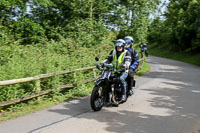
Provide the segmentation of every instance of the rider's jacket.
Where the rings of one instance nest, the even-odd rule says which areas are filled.
[[[113,59],[112,63],[114,67],[115,70],[118,70],[122,69],[124,64],[124,60],[127,50],[125,50],[118,56],[120,57],[117,57],[117,53],[115,49],[112,54],[113,55]]]
[[[126,48],[126,50],[128,50],[130,52],[132,60],[131,63],[130,68],[134,70],[138,67],[139,63],[139,61],[138,52],[132,48]]]
[[[145,43],[141,43],[140,47],[141,47],[142,50],[147,50],[147,44]]]
[[[112,63],[114,67],[115,70],[119,70],[124,67],[124,68],[128,69],[131,63],[131,55],[129,51],[127,50],[125,50],[121,52],[117,52],[115,48],[114,50],[112,50],[107,58],[101,63]]]

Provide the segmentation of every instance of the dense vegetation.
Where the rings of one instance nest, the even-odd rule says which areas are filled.
[[[33,76],[45,73],[55,72],[63,70],[73,69],[83,67],[95,65],[94,56],[98,55],[104,58],[113,47],[113,42],[118,38],[122,38],[127,35],[133,36],[135,40],[135,47],[143,40],[146,38],[150,22],[149,15],[155,11],[160,1],[158,0],[1,0],[0,5],[0,81]],[[25,96],[32,93],[37,92],[34,81],[15,85],[1,86],[0,89],[0,102],[6,101]],[[42,80],[41,85],[43,90],[53,88],[67,83],[71,83],[75,82],[71,79],[72,75],[68,74],[69,75],[59,76]],[[80,73],[78,77],[80,79],[86,76]],[[52,97],[56,96],[52,94],[49,96],[43,96],[46,98]],[[58,92],[53,92],[57,95],[64,95]]]
[[[169,0],[170,2],[167,7],[167,11],[163,14],[164,18],[165,19],[156,18],[150,25],[148,38],[149,44],[156,44],[155,47],[163,48],[167,50],[174,51],[185,52],[190,51],[194,54],[200,51],[200,1],[198,0]]]

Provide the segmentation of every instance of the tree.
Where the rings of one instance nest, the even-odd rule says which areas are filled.
[[[199,42],[200,32],[200,1],[196,0],[170,0],[170,2],[168,6],[168,11],[165,13],[166,19],[163,24],[164,24],[162,28],[166,29],[165,32],[161,32],[160,34],[165,36],[166,37],[161,39],[164,39],[169,40],[168,43],[169,46],[170,44],[170,48],[176,49],[182,51],[183,51],[189,48],[192,50],[193,48],[198,47],[200,46],[200,40]],[[152,36],[151,33],[150,36]]]

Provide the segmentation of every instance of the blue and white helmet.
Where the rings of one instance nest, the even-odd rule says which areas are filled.
[[[115,44],[115,47],[119,46],[124,47],[125,45],[125,41],[122,39],[118,39]]]
[[[124,38],[125,44],[125,46],[129,44],[131,48],[132,46],[134,41],[132,37],[131,36],[127,36]]]

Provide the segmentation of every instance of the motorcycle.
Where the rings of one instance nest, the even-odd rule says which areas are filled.
[[[120,81],[120,77],[119,72],[126,71],[122,69],[123,70],[118,71],[114,71],[114,68],[112,64],[108,64],[104,63],[103,68],[96,67],[103,72],[102,73],[102,74],[97,80],[91,94],[90,101],[91,108],[95,111],[97,111],[101,110],[104,105],[108,105],[117,106],[121,103],[123,103],[122,100],[122,94],[123,88]],[[129,95],[128,91],[127,90],[127,99]],[[127,86],[127,83],[126,84]]]
[[[142,47],[141,49],[141,53],[143,53],[144,52],[146,57],[148,57],[147,47],[146,49],[146,47]]]

